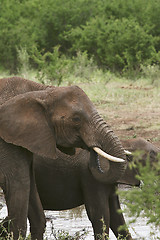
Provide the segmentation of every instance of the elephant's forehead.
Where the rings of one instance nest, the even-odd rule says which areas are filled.
[[[70,99],[74,100],[79,100],[79,99],[83,100],[81,99],[85,100],[90,101],[88,97],[84,91],[80,88],[77,86],[72,86],[68,87],[60,87],[59,90],[60,90],[59,92],[61,95],[63,97],[72,100]]]
[[[80,113],[85,112],[90,115],[94,110],[95,112],[95,108],[93,104],[83,90],[78,87],[74,87],[58,87],[57,91],[56,92],[56,88],[51,90],[50,88],[49,92],[49,96],[50,96],[52,100],[49,103],[52,109],[53,104],[54,105],[53,112],[57,112],[61,111],[71,113],[71,111],[74,112]]]
[[[71,92],[71,90],[66,92],[60,96],[59,100],[63,102],[65,104],[69,104],[69,103],[73,105],[83,109],[85,108],[89,108],[93,107],[93,104],[86,94],[80,89],[79,88],[77,89],[73,88]]]

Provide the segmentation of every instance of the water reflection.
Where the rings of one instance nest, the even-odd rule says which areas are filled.
[[[76,231],[81,231],[84,227],[89,232],[86,238],[84,239],[89,240],[94,240],[92,227],[90,221],[89,221],[85,211],[84,206],[79,208],[72,210],[63,211],[59,212],[47,211],[45,213],[48,220],[52,218],[53,219],[54,218],[53,224],[55,229],[65,229],[63,230],[69,231],[69,233],[73,235]],[[151,224],[150,226],[146,224],[148,220],[144,219],[138,218],[136,222],[137,223],[131,224],[129,230],[133,238],[139,240],[157,240],[160,235],[160,232],[157,231],[157,233],[155,237],[151,237],[150,235],[150,231],[152,231]],[[52,239],[50,234],[51,230],[50,231],[51,225],[51,221],[47,221],[47,226],[46,233],[50,240],[51,239]],[[115,240],[116,238],[110,229],[110,238],[111,240]],[[129,221],[129,217],[125,216],[126,221]],[[153,229],[154,233],[157,230]]]
[[[74,235],[76,231],[81,231],[85,228],[88,232],[88,234],[85,239],[86,240],[94,240],[92,227],[90,221],[89,221],[85,211],[84,206],[82,206],[72,210],[62,211],[45,211],[46,218],[47,220],[47,224],[45,236],[50,240],[54,239],[52,232],[54,226],[55,231],[56,230],[63,230],[67,231],[72,235]],[[135,224],[130,224],[130,228],[129,229],[133,238],[139,240],[157,240],[160,235],[160,232],[157,231],[159,230],[153,229],[154,232],[156,232],[156,236],[152,237],[150,235],[150,231],[152,231],[151,226],[146,224],[146,219],[144,219],[138,218]],[[0,204],[2,208],[0,212],[0,219],[3,219],[7,214],[7,210],[3,197],[1,196],[0,200]],[[115,240],[116,238],[112,232],[111,230],[110,233],[110,238],[111,240]],[[126,221],[129,221],[129,217],[125,216]],[[124,207],[123,203],[122,205],[122,209]]]
[[[47,222],[46,235],[50,239],[52,239],[51,230],[51,229],[53,226],[55,230],[63,230],[67,231],[72,235],[79,231],[82,233],[83,233],[84,228],[88,233],[85,239],[89,240],[94,239],[92,227],[90,221],[89,221],[85,212],[84,206],[82,206],[78,208],[73,209],[75,210],[59,211],[54,211],[56,212],[50,211],[45,211],[45,214],[47,218]],[[53,216],[54,214],[54,219],[52,222]]]

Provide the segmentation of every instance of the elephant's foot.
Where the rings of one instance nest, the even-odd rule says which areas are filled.
[[[16,230],[13,223],[7,216],[0,224],[0,240],[1,238],[4,239],[12,239],[16,240],[19,239],[20,236],[25,237],[26,231],[26,227],[24,227],[24,230],[22,230],[18,231],[16,227]],[[14,235],[13,233],[14,231]]]
[[[105,233],[101,233],[103,234],[98,234],[93,238],[96,240],[108,240],[109,238],[109,234]]]
[[[36,229],[35,234],[32,230],[31,236],[31,240],[43,240],[43,233],[38,233],[38,229],[37,231]]]
[[[0,240],[1,238],[4,239],[2,238],[7,239],[8,235],[9,235],[9,231],[10,227],[9,224],[10,226],[8,218],[4,219],[0,224]]]
[[[119,235],[117,239],[122,239],[123,240],[124,239],[129,240],[133,240],[133,238],[132,238],[130,233],[128,232],[122,232],[120,233],[119,234]]]

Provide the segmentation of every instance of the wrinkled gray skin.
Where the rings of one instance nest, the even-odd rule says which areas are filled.
[[[118,232],[118,227],[126,223],[125,222],[123,215],[116,212],[120,207],[119,199],[115,191],[116,187],[116,183],[110,183],[111,178],[110,173],[111,172],[106,170],[110,167],[104,158],[100,157],[101,167],[104,173],[99,173],[98,178],[93,174],[88,167],[90,163],[90,158],[92,158],[92,154],[85,150],[78,149],[75,156],[67,156],[60,152],[58,152],[58,158],[54,161],[37,156],[34,157],[34,166],[37,186],[41,201],[44,209],[49,210],[64,210],[73,208],[78,206],[84,204],[89,218],[92,224],[95,236],[95,240],[97,235],[102,233],[102,224],[100,220],[102,217],[107,228],[107,233],[109,233],[109,226],[112,230],[117,238],[119,233],[122,237],[122,239],[126,238],[131,240],[132,238],[128,231],[122,231]],[[132,152],[139,151],[139,150],[144,152],[141,161],[145,165],[148,153],[149,155],[151,163],[156,160],[156,155],[160,150],[151,143],[142,138],[135,139],[122,141],[124,148]],[[123,183],[138,187],[140,183],[136,178],[137,172],[132,167],[132,170],[127,166],[125,173],[121,179],[116,182]],[[132,156],[128,154],[129,162],[132,161]],[[114,175],[113,170],[112,173]]]
[[[85,150],[77,149],[75,156],[68,156],[58,151],[58,157],[54,163],[51,159],[47,159],[34,155],[34,165],[37,187],[44,210],[64,210],[73,208],[84,204],[85,206],[88,217],[92,224],[93,229],[94,233],[95,239],[102,239],[98,238],[98,234],[102,234],[102,221],[99,220],[104,218],[104,223],[106,226],[106,233],[110,234],[109,233],[109,228],[111,228],[117,238],[119,233],[124,238],[131,240],[132,238],[128,231],[118,231],[118,227],[126,223],[122,214],[118,214],[116,210],[120,209],[120,205],[118,196],[116,193],[117,182],[111,183],[111,178],[109,169],[107,173],[107,168],[111,167],[108,162],[106,165],[106,160],[102,159],[101,158],[101,162],[105,161],[105,170],[102,166],[102,169],[105,173],[99,173],[99,180],[95,179],[94,172],[92,173],[88,167],[90,163],[90,158],[94,158],[91,153]],[[139,180],[134,179],[133,185],[139,185]],[[100,175],[102,175],[102,182],[100,179]],[[105,174],[105,180],[103,179]],[[111,172],[114,174],[114,171]],[[107,237],[104,239],[108,239]]]
[[[129,151],[133,153],[137,152],[140,154],[139,159],[134,159],[135,160],[141,162],[142,166],[145,166],[146,162],[149,156],[149,160],[151,164],[152,165],[155,161],[156,163],[158,159],[157,158],[159,152],[160,154],[160,149],[149,141],[148,141],[143,138],[139,137],[137,138],[126,140],[121,140],[123,147]],[[133,180],[134,182],[135,175],[134,177],[134,172],[127,166],[125,173],[120,180],[122,182],[125,184],[126,183],[132,185]],[[128,155],[127,158],[129,162],[133,161],[133,158],[135,156]],[[136,172],[136,169],[135,170]]]
[[[14,239],[18,238],[19,232],[25,237],[26,229],[26,220],[28,214],[31,225],[31,229],[32,239],[42,239],[45,226],[45,221],[42,208],[36,188],[32,165],[33,154],[52,159],[53,163],[57,161],[57,147],[62,151],[68,154],[74,154],[76,146],[86,149],[90,154],[90,162],[87,163],[87,167],[95,176],[99,177],[99,171],[96,164],[97,154],[91,149],[95,146],[114,156],[125,159],[124,149],[118,139],[99,115],[92,103],[81,89],[77,87],[48,87],[20,78],[0,79],[0,82],[0,116],[0,185],[4,191],[8,212],[8,217],[11,221],[10,231],[14,233]],[[120,163],[107,163],[108,169],[109,183],[115,183],[123,174],[126,167],[126,162]],[[63,196],[63,190],[56,186],[56,190]],[[97,229],[99,226],[99,220],[95,224]],[[98,188],[96,194],[100,194]],[[66,173],[68,168],[66,163]]]
[[[144,139],[144,138],[139,137],[137,138],[125,140],[121,140],[123,147],[128,150],[132,152],[139,151],[144,151],[145,153],[152,154],[156,156],[158,152],[159,153],[160,152],[160,148],[159,148],[151,143],[151,142]],[[142,158],[142,162],[145,164],[146,157],[145,159],[145,156],[143,160]],[[149,156],[152,157],[152,155]]]

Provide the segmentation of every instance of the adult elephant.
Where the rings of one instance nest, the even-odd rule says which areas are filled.
[[[124,149],[118,139],[99,115],[92,103],[84,92],[79,88],[75,86],[69,87],[48,87],[20,78],[0,79],[0,96],[1,100],[0,113],[0,185],[4,191],[8,212],[8,216],[7,220],[11,220],[10,232],[13,232],[14,239],[18,239],[19,234],[25,237],[26,229],[26,222],[28,211],[31,224],[32,239],[42,239],[45,226],[45,220],[35,183],[32,165],[33,161],[33,153],[56,161],[57,153],[56,146],[61,151],[67,154],[75,154],[75,147],[85,148],[92,156],[90,165],[93,169],[97,167],[95,163],[97,160],[97,151],[104,154],[109,160],[116,161],[116,168],[118,169],[117,174],[114,178],[114,182],[122,176],[125,170],[126,165]]]
[[[106,233],[109,234],[109,227],[111,228],[117,238],[119,234],[124,239],[132,240],[132,238],[128,231],[123,230],[119,231],[119,226],[126,224],[122,213],[118,213],[120,206],[118,195],[116,193],[116,187],[118,183],[128,184],[134,186],[140,186],[140,181],[136,179],[137,172],[134,168],[130,169],[129,164],[133,157],[132,155],[128,155],[128,164],[125,172],[122,178],[116,181],[115,179],[118,174],[118,170],[115,166],[115,164],[105,160],[103,157],[99,156],[101,171],[97,171],[97,168],[92,166],[97,164],[92,154],[85,150],[77,149],[75,156],[68,156],[58,151],[58,157],[54,162],[50,159],[43,158],[36,155],[34,157],[34,169],[36,178],[36,182],[41,201],[44,209],[49,210],[64,210],[73,208],[84,204],[85,206],[88,217],[92,224],[94,232],[95,239],[102,239],[97,237],[102,234],[102,221],[99,221],[103,218],[106,229]],[[122,140],[123,147],[128,150],[133,152],[138,151],[143,151],[142,159],[140,159],[144,165],[149,153],[149,156],[151,163],[156,160],[157,153],[160,151],[156,146],[142,138],[136,138],[138,139]],[[104,148],[105,146],[105,139],[104,141]]]

